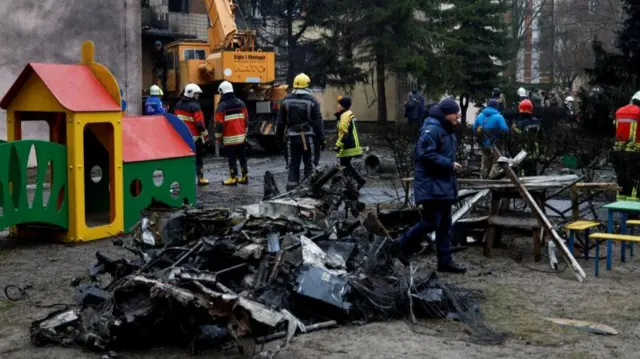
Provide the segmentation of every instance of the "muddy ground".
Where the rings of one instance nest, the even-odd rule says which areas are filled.
[[[414,329],[402,320],[358,326],[350,326],[313,333],[295,338],[291,344],[276,355],[281,358],[548,358],[640,358],[640,260],[635,258],[625,263],[616,262],[611,272],[602,271],[599,279],[593,278],[593,261],[578,260],[588,274],[587,282],[578,283],[569,268],[559,273],[550,273],[546,258],[538,264],[533,262],[531,239],[506,233],[505,248],[494,252],[494,258],[484,258],[480,247],[473,247],[456,255],[456,259],[471,270],[464,276],[443,275],[446,282],[470,288],[481,289],[484,293],[481,309],[488,324],[496,330],[510,332],[510,338],[502,345],[482,345],[474,344],[467,328],[460,323],[444,320],[423,321]],[[55,243],[15,241],[0,238],[0,289],[10,284],[33,287],[29,293],[35,301],[46,303],[63,303],[71,301],[73,290],[69,282],[75,277],[84,275],[97,249],[116,255],[122,253],[107,240],[72,246]],[[55,347],[36,348],[30,343],[28,329],[31,322],[46,315],[51,309],[36,308],[26,300],[15,302],[5,300],[4,294],[0,294],[0,358],[95,358],[100,356],[80,350]],[[216,206],[236,206],[258,202],[262,195],[261,174],[267,169],[273,171],[282,189],[285,178],[281,157],[251,159],[251,186],[225,189],[218,184],[226,174],[223,159],[212,158],[207,165],[207,176],[212,182],[209,188],[200,191],[198,196],[200,203]],[[612,326],[621,333],[616,336],[602,336],[559,327],[544,320],[545,317],[570,318],[598,322]],[[184,351],[159,347],[151,351],[120,354],[126,358],[151,358],[190,357]],[[233,353],[209,352],[209,356],[230,358],[239,357]],[[420,266],[433,267],[435,259],[427,255],[421,261]],[[395,191],[370,190],[376,198]],[[323,163],[332,162],[332,153],[323,153]],[[370,181],[371,188],[389,185],[379,181]],[[280,342],[276,342],[265,348],[274,350]]]

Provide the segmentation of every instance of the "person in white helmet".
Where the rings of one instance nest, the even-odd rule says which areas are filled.
[[[238,184],[248,184],[248,174],[247,159],[245,153],[245,148],[248,118],[248,112],[245,103],[240,99],[235,96],[232,84],[227,81],[223,81],[219,86],[218,91],[221,96],[219,103],[215,111],[216,133],[216,140],[225,147],[228,158],[230,176],[227,180],[223,181],[223,185],[230,186],[234,186]],[[238,177],[237,165],[238,159],[240,163],[241,173],[241,177]]]
[[[522,87],[517,90],[518,100],[518,104],[525,99],[528,99],[528,94],[526,90]]]
[[[571,96],[567,96],[564,101],[566,116],[570,118],[573,117],[574,113],[574,109],[575,101],[573,97]]]
[[[191,83],[185,87],[183,95],[176,105],[175,113],[188,127],[194,139],[196,146],[196,168],[199,185],[205,185],[210,182],[204,177],[203,164],[203,158],[205,150],[204,145],[208,138],[208,133],[201,108],[198,98],[203,91],[198,85]]]
[[[151,115],[162,114],[167,113],[163,105],[162,101],[160,97],[163,96],[163,92],[161,88],[156,85],[152,85],[149,91],[150,95],[145,102],[144,109],[144,115]]]

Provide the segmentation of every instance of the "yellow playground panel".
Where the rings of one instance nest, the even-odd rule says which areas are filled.
[[[106,67],[94,61],[94,44],[87,40],[82,46],[82,63],[73,65],[47,64],[28,64],[0,103],[0,107],[7,110],[7,126],[8,142],[0,144],[0,155],[10,157],[0,170],[12,174],[0,175],[0,206],[4,206],[0,224],[11,225],[12,235],[23,236],[35,235],[33,226],[24,226],[25,223],[52,223],[63,229],[57,236],[68,242],[82,242],[113,236],[123,231],[123,160],[122,131],[123,111],[119,86],[116,80]],[[50,130],[49,146],[46,141],[29,141],[39,155],[47,156],[46,152],[62,151],[66,158],[49,158],[53,181],[50,190],[57,193],[51,193],[49,201],[41,205],[49,212],[45,213],[39,209],[25,208],[26,185],[28,152],[23,150],[22,124],[28,121],[46,121]],[[36,191],[42,195],[44,176],[38,170]],[[63,213],[55,220],[50,217],[61,212],[68,204],[68,218]]]

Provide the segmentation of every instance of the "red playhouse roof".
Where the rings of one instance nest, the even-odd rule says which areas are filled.
[[[121,111],[121,104],[117,103],[87,66],[83,65],[72,65],[50,64],[29,63],[18,77],[12,86],[0,102],[0,108],[7,109],[30,77],[34,72],[44,83],[61,105],[68,110],[74,112],[104,112]]]
[[[122,129],[123,135],[123,161],[127,163],[186,157],[195,155],[189,146],[174,129],[166,118],[160,114],[156,116],[124,117]]]

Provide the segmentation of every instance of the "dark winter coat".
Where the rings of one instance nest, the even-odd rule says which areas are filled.
[[[421,95],[417,94],[412,94],[409,98],[405,105],[405,111],[404,113],[406,118],[410,121],[423,121],[424,117],[425,108],[424,99]]]
[[[454,165],[456,154],[457,141],[453,125],[445,119],[438,107],[433,106],[420,131],[420,136],[416,146],[414,178],[414,194],[416,203],[432,200],[455,201],[458,197],[458,188]]]
[[[315,137],[319,143],[324,143],[324,125],[319,102],[313,96],[311,91],[307,89],[294,89],[294,91],[282,100],[277,119],[277,130],[276,137],[281,140],[284,139],[285,129],[288,129],[288,136],[298,136],[303,132],[307,135]]]

